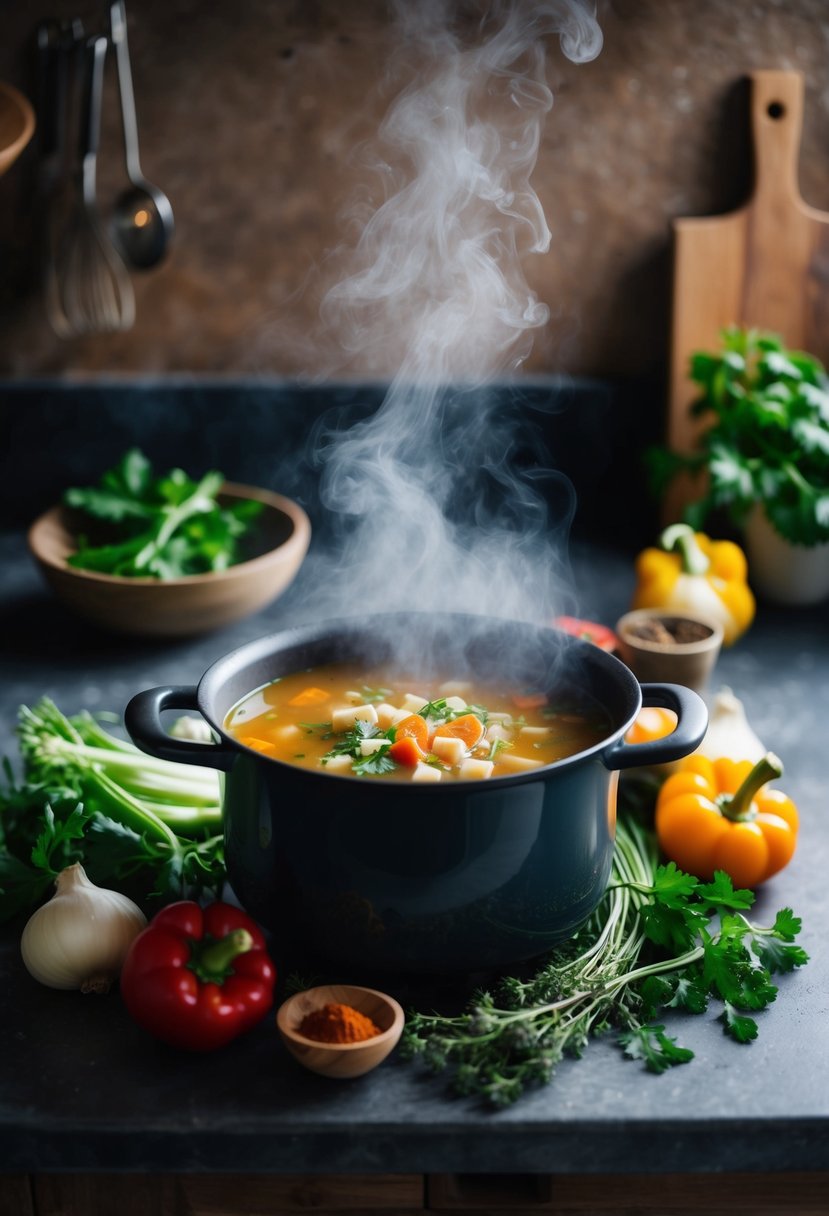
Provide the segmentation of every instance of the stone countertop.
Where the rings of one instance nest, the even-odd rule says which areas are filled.
[[[763,608],[747,638],[720,659],[715,676],[745,700],[756,732],[786,761],[785,786],[800,806],[803,824],[797,857],[757,898],[758,920],[789,904],[804,920],[802,943],[812,957],[806,969],[781,979],[778,1001],[759,1016],[760,1038],[748,1047],[726,1040],[714,1015],[666,1017],[668,1030],[697,1055],[690,1064],[655,1077],[624,1057],[610,1039],[592,1042],[582,1060],[562,1062],[551,1085],[529,1092],[511,1108],[495,1112],[449,1094],[444,1082],[394,1058],[357,1082],[333,1082],[302,1071],[282,1048],[271,1018],[218,1054],[194,1059],[156,1044],[131,1022],[116,995],[101,999],[48,990],[30,980],[19,959],[17,930],[0,933],[0,1022],[4,1029],[0,1125],[0,1169],[17,1171],[100,1170],[392,1172],[659,1172],[829,1169],[829,962],[825,942],[829,832],[825,793],[829,711],[829,616],[825,607],[809,611]],[[11,754],[16,707],[47,693],[66,711],[122,709],[133,692],[164,682],[193,683],[213,660],[237,645],[301,617],[304,573],[277,605],[218,634],[173,644],[104,637],[68,617],[41,584],[17,532],[0,538],[3,584],[0,704],[0,754]],[[626,607],[633,587],[630,559],[617,552],[581,546],[572,557],[581,614],[612,624]]]

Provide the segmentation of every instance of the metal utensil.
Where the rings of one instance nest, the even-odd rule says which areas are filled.
[[[115,0],[110,9],[111,40],[115,47],[124,138],[126,171],[132,185],[116,199],[112,221],[113,238],[125,260],[136,269],[150,269],[165,257],[174,232],[174,222],[171,204],[166,195],[144,177],[140,166],[137,122],[127,37],[126,12],[123,0]]]
[[[103,73],[108,40],[101,36],[88,39],[83,53],[82,94],[79,160],[71,217],[55,254],[55,309],[63,314],[68,334],[111,333],[130,328],[134,322],[135,308],[133,289],[125,265],[105,233],[99,215],[96,191],[97,154],[100,130]]]
[[[83,37],[83,24],[77,19],[62,25],[55,21],[42,22],[36,32],[37,76],[38,170],[36,203],[44,295],[47,315],[53,330],[61,337],[71,336],[72,330],[64,311],[58,267],[74,205],[74,186],[69,175],[66,153],[67,105],[69,99],[68,76]]]

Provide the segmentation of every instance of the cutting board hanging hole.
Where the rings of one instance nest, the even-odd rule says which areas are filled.
[[[785,116],[786,108],[782,102],[776,101],[771,101],[767,107],[767,113],[770,118],[774,120],[780,120]]]

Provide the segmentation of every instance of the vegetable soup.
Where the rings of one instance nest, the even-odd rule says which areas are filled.
[[[594,746],[608,734],[609,722],[600,707],[555,702],[541,689],[518,689],[511,692],[465,681],[445,682],[426,688],[422,679],[406,678],[387,670],[369,672],[355,663],[336,663],[284,676],[245,696],[227,715],[224,728],[242,744],[265,755],[298,766],[342,775],[422,782],[487,779],[530,771]]]

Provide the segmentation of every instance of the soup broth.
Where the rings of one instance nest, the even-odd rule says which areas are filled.
[[[225,730],[246,747],[286,763],[325,772],[383,780],[427,782],[454,780],[481,780],[531,771],[594,746],[608,734],[609,722],[601,708],[556,701],[541,689],[504,690],[468,681],[447,681],[426,688],[423,678],[407,678],[385,669],[369,672],[357,664],[338,663],[286,675],[248,694],[226,715]]]

